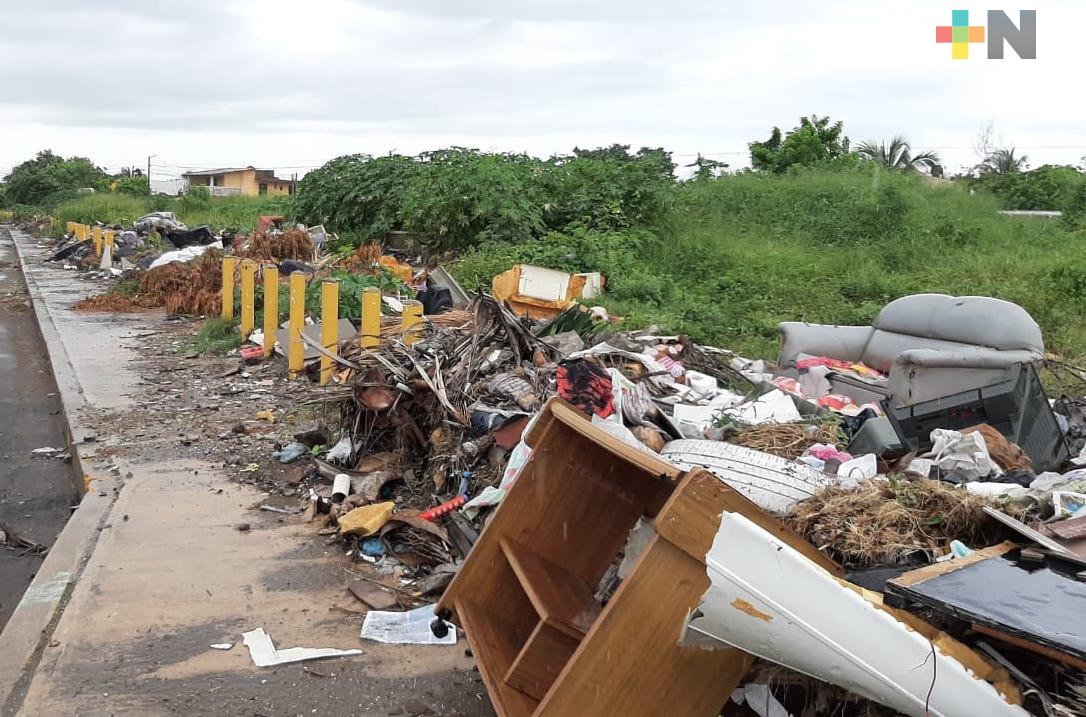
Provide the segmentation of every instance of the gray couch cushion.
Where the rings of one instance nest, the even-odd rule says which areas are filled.
[[[1013,303],[989,297],[955,297],[939,294],[917,294],[898,299],[885,306],[873,324],[877,330],[922,338],[951,342],[953,346],[973,345],[1005,350],[1027,350],[1043,355],[1044,347],[1040,327],[1023,308]],[[877,356],[880,363],[887,357],[883,347],[872,349],[871,344],[875,342],[877,331],[864,354]],[[910,348],[938,348],[937,342],[924,345],[903,346],[898,352]],[[870,364],[881,369],[880,364]]]

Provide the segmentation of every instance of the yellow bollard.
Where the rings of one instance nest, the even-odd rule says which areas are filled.
[[[103,240],[102,231],[99,226],[96,225],[92,227],[92,236],[94,244],[96,256],[100,257],[102,253]]]
[[[421,338],[422,330],[422,325],[423,307],[422,303],[416,300],[403,301],[403,310],[401,324],[401,329],[403,333],[403,343],[410,346]]]
[[[264,317],[264,341],[263,345],[265,358],[270,357],[274,351],[278,326],[278,311],[279,275],[277,267],[265,267],[263,271],[264,289],[264,301],[263,305]]]
[[[306,273],[297,271],[290,274],[289,295],[288,363],[290,375],[294,379],[301,374],[303,367],[304,346],[300,335],[304,325]]]
[[[68,221],[66,224],[66,233],[74,235],[77,239],[76,229],[78,225],[76,222]]]
[[[243,340],[247,339],[255,327],[255,281],[256,263],[249,259],[241,262],[241,332]]]
[[[112,259],[113,256],[113,252],[115,232],[111,230],[104,232],[104,237],[105,245],[110,251],[110,255]]]
[[[84,225],[76,223],[72,225],[73,227],[74,238],[78,241],[82,241],[86,238],[84,230]]]
[[[238,262],[237,258],[233,257],[224,257],[222,261],[222,287],[221,291],[222,299],[221,317],[225,320],[232,320],[234,313],[234,280],[235,268]]]
[[[374,348],[378,346],[380,342],[381,316],[381,305],[382,301],[380,289],[376,287],[366,287],[363,292],[361,300],[361,312],[360,345],[363,349]]]
[[[339,285],[337,280],[331,279],[325,279],[322,283],[321,299],[322,303],[322,315],[321,344],[325,349],[333,354],[338,354],[338,305]],[[334,369],[334,363],[332,358],[322,353],[321,363],[320,385],[326,385],[331,379]]]

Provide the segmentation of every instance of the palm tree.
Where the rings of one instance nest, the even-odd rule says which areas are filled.
[[[1016,156],[1014,147],[1007,149],[997,149],[988,153],[978,168],[981,174],[1008,174],[1020,172],[1027,168],[1028,156]]]
[[[904,171],[919,171],[925,169],[929,170],[940,163],[938,155],[933,152],[924,152],[913,155],[910,141],[899,135],[892,138],[889,143],[882,142],[866,141],[859,144],[856,151],[861,157],[875,162],[881,166],[891,170]]]

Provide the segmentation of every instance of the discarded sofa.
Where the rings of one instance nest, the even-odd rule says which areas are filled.
[[[863,363],[888,375],[884,380],[830,374],[829,379],[834,392],[850,396],[859,403],[880,401],[891,397],[896,405],[905,406],[1004,381],[1013,366],[1043,360],[1044,346],[1040,327],[1021,306],[991,297],[956,297],[940,294],[918,294],[900,298],[884,306],[872,326],[837,326],[790,322],[779,324],[782,341],[779,362],[782,369],[794,371],[797,361],[813,355]]]

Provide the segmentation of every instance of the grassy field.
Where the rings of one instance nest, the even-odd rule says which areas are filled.
[[[292,215],[291,199],[272,197],[233,197],[211,198],[194,196],[177,199],[166,197],[142,198],[122,194],[98,193],[85,196],[60,204],[52,211],[55,232],[60,233],[69,221],[88,223],[97,221],[131,226],[133,221],[151,211],[171,211],[191,228],[207,224],[213,229],[232,229],[252,232],[260,215]]]
[[[809,172],[787,177],[743,174],[678,186],[667,220],[650,231],[603,234],[584,232],[554,234],[522,245],[488,244],[465,256],[453,271],[467,286],[489,285],[489,277],[519,261],[536,262],[564,270],[600,270],[608,277],[608,293],[600,302],[635,326],[657,324],[662,330],[688,333],[695,339],[759,356],[774,357],[778,346],[777,322],[788,320],[849,324],[868,324],[887,301],[913,292],[990,295],[1023,304],[1042,326],[1049,350],[1076,361],[1086,362],[1086,261],[1081,234],[1066,230],[1058,220],[1012,219],[998,215],[995,201],[986,195],[971,196],[963,186],[868,170],[848,173]]]

